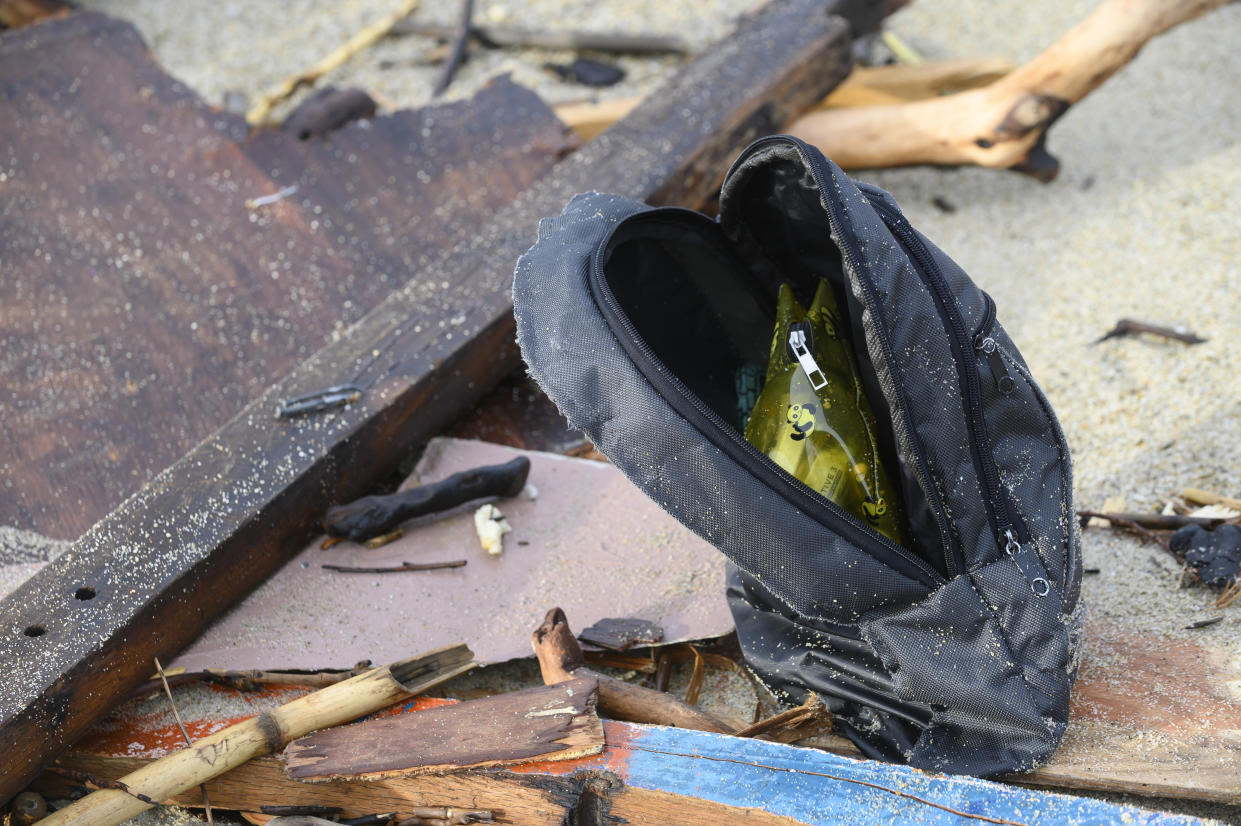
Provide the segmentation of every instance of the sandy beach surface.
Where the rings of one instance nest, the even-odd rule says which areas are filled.
[[[956,259],[996,299],[1001,319],[1056,408],[1074,454],[1078,507],[1158,511],[1177,491],[1193,486],[1241,497],[1241,388],[1234,359],[1241,350],[1241,195],[1241,5],[1235,4],[1168,32],[1053,127],[1048,147],[1063,162],[1060,176],[1048,185],[1007,171],[912,168],[854,173],[891,191],[916,226]],[[211,103],[240,107],[284,77],[313,63],[362,26],[396,7],[396,0],[290,0],[278,3],[167,3],[160,0],[85,0],[82,5],[129,19],[137,25],[165,66]],[[1213,607],[1215,592],[1202,587],[1178,588],[1180,568],[1157,547],[1093,527],[1084,536],[1084,565],[1099,569],[1082,586],[1091,611],[1133,632],[1207,644],[1230,655],[1233,669],[1241,674],[1241,604],[1222,611]],[[1017,62],[1030,58],[1096,7],[1087,0],[976,3],[963,0],[917,0],[889,20],[889,27],[928,58],[996,56]],[[705,0],[691,4],[623,0],[480,0],[476,19],[483,23],[679,34],[700,50],[725,34],[753,0]],[[573,55],[532,50],[477,50],[444,98],[467,96],[490,76],[507,71],[552,101],[638,95],[680,64],[677,58],[621,58],[630,77],[621,85],[596,93],[557,79],[540,64]],[[439,68],[424,62],[434,42],[417,36],[385,40],[329,77],[328,82],[372,89],[385,107],[423,105]],[[1093,343],[1123,317],[1189,328],[1208,342],[1192,346],[1141,335]],[[452,23],[459,4],[445,0],[426,0],[414,20]],[[1168,802],[1170,808],[1241,823],[1238,808]],[[1190,622],[1221,614],[1223,621],[1206,629],[1183,630]],[[1134,804],[1163,808],[1164,802],[1132,798]]]

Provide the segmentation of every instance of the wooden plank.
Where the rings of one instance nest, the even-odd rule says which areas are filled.
[[[286,776],[304,782],[350,780],[374,780],[529,762],[563,760],[597,754],[604,749],[603,727],[595,711],[598,685],[593,678],[582,678],[548,686],[537,686],[416,713],[396,715],[323,731],[291,742],[284,751]]]
[[[741,822],[775,826],[863,823],[956,824],[970,822],[1037,825],[1100,823],[1167,824],[1201,823],[1196,819],[1007,785],[969,777],[928,773],[907,767],[835,755],[815,749],[689,730],[604,721],[605,750],[600,754],[579,759],[453,774],[305,785],[286,778],[273,758],[260,758],[219,777],[207,786],[214,806],[251,811],[259,804],[340,806],[346,818],[376,811],[397,811],[399,817],[415,805],[441,805],[504,810],[507,823],[563,823],[571,810],[577,824],[659,823],[704,825]],[[152,760],[138,744],[125,755],[71,751],[60,764],[110,779]],[[72,790],[72,782],[46,772],[34,786],[48,795],[63,795]],[[196,789],[175,799],[181,805],[198,806],[202,800]],[[144,733],[131,729],[130,737],[140,745]],[[549,808],[532,813],[531,801]]]
[[[756,135],[771,131],[830,91],[847,72],[852,59],[848,25],[830,14],[831,0],[793,0],[769,5],[742,23],[734,35],[686,67],[624,121],[571,157],[472,234],[467,242],[425,263],[418,284],[399,290],[95,526],[68,551],[0,603],[0,660],[14,665],[0,674],[0,753],[22,769],[0,778],[0,800],[5,800],[150,671],[151,656],[169,657],[197,635],[211,618],[236,601],[300,548],[329,504],[357,497],[376,479],[390,474],[407,450],[440,430],[517,364],[509,289],[513,264],[530,243],[538,217],[557,214],[573,193],[596,188],[655,202],[699,203],[716,188],[726,163]],[[281,422],[271,417],[276,401],[351,379],[368,389],[361,401],[329,415]],[[87,586],[96,596],[85,603],[72,596]]]
[[[1087,647],[1073,694],[1070,721],[1064,742],[1043,768],[1009,778],[1016,782],[1073,789],[1117,791],[1142,795],[1212,800],[1241,807],[1241,698],[1236,689],[1241,672],[1235,653],[1168,637],[1135,634],[1112,621],[1096,617],[1086,624]]]
[[[324,140],[300,141],[280,131],[250,135],[242,119],[211,108],[159,68],[130,24],[91,13],[0,35],[0,123],[6,124],[5,156],[0,161],[0,247],[5,277],[0,280],[0,373],[5,376],[0,436],[0,523],[72,541],[379,302],[420,272],[432,251],[450,248],[496,208],[507,203],[553,165],[565,148],[563,127],[533,93],[501,80],[470,101],[389,115],[350,125]],[[247,202],[296,186],[296,193],[253,209]]]

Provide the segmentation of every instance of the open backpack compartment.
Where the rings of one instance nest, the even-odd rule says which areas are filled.
[[[574,197],[560,216],[540,222],[538,241],[518,263],[513,290],[519,344],[532,374],[569,420],[650,497],[728,556],[730,601],[748,666],[780,698],[796,703],[813,690],[830,704],[837,728],[869,755],[931,769],[983,775],[1032,768],[1046,759],[1063,735],[1077,662],[1081,622],[1079,541],[1072,506],[1069,452],[1052,410],[995,315],[995,305],[954,262],[913,229],[884,191],[851,180],[816,150],[790,137],[758,140],[738,159],[723,183],[718,221],[689,210],[651,207],[617,196],[594,193]],[[822,278],[831,285],[874,417],[880,456],[900,497],[910,542],[900,544],[790,475],[747,441],[739,421],[736,376],[745,365],[768,361],[778,288],[786,282],[804,305]]]

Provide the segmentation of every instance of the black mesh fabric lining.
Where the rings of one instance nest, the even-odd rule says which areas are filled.
[[[659,210],[631,223],[665,223],[664,231],[645,226],[632,237],[648,239],[627,250],[629,228],[613,236],[616,225],[650,209],[631,200],[593,193],[573,199],[560,217],[540,222],[539,240],[518,263],[513,290],[518,340],[533,375],[567,416],[642,490],[730,558],[729,598],[749,667],[789,702],[812,690],[828,698],[841,730],[870,755],[939,770],[983,775],[1031,768],[1046,759],[1063,735],[1080,642],[1080,563],[1072,515],[1069,456],[1055,416],[997,320],[992,333],[1017,382],[1009,395],[981,385],[985,438],[1008,496],[1030,529],[1033,552],[1048,575],[1050,590],[1042,597],[995,536],[966,422],[964,370],[986,370],[971,351],[954,360],[944,317],[911,259],[873,207],[887,193],[855,184],[813,150],[790,139],[775,139],[746,153],[724,183],[720,227],[734,247],[718,244],[713,223]],[[958,573],[941,583],[885,563],[856,531],[813,515],[745,458],[699,410],[723,411],[730,403],[720,389],[731,370],[761,345],[761,335],[735,335],[713,348],[700,340],[757,324],[775,276],[832,262],[871,376],[869,389],[892,411],[891,438],[904,485],[925,501],[925,514],[913,522],[920,554],[959,553]],[[987,312],[984,296],[947,256],[926,242],[972,334]],[[620,329],[591,286],[595,260],[607,262],[609,280],[635,321]],[[674,387],[645,363],[646,337],[688,382]],[[759,275],[757,295],[748,294],[743,280],[712,294],[713,273],[733,273],[735,266]],[[668,330],[679,305],[686,310],[686,329]],[[945,520],[933,518],[933,502],[942,503]],[[840,218],[829,221],[829,202]]]

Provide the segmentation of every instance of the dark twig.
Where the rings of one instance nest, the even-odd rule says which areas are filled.
[[[1223,621],[1223,615],[1219,615],[1207,619],[1196,621],[1184,627],[1187,630],[1193,630],[1211,626]]]
[[[456,473],[441,480],[391,494],[366,497],[329,509],[323,521],[325,531],[332,537],[345,537],[357,543],[389,533],[408,520],[433,514],[439,514],[472,501],[494,496],[513,497],[520,493],[526,482],[530,469],[530,460],[524,456],[518,456],[506,463],[480,467]]]
[[[421,571],[462,567],[467,564],[467,560],[455,560],[453,561],[426,563],[415,563],[405,562],[398,566],[382,567],[357,567],[329,564],[322,565],[324,569],[347,573],[382,573],[412,571]]]
[[[341,807],[322,805],[277,805],[265,804],[260,806],[260,813],[275,816],[311,816],[327,818],[338,816],[342,811]]]
[[[134,790],[124,783],[118,780],[100,778],[86,771],[57,766],[50,766],[45,770],[95,789],[115,789],[130,795],[149,805],[159,805],[159,802],[140,792]]]
[[[1153,530],[1174,530],[1187,525],[1197,525],[1209,529],[1229,521],[1219,517],[1199,517],[1176,514],[1152,514],[1125,512],[1113,513],[1078,509],[1077,513],[1083,528],[1091,518],[1099,518],[1115,524],[1131,524]]]
[[[559,50],[590,51],[635,54],[687,54],[692,50],[684,39],[674,36],[650,35],[584,31],[557,31],[491,26],[472,26],[470,35],[485,48],[510,47],[526,47]],[[445,41],[452,40],[457,30],[452,27],[405,20],[393,27],[391,34],[396,35],[418,35]]]
[[[1170,553],[1180,562],[1184,562],[1179,555],[1171,552],[1167,539],[1152,532],[1143,523],[1149,520],[1148,515],[1136,514],[1105,513],[1089,511],[1077,511],[1082,526],[1092,517],[1102,518],[1110,522],[1113,528],[1124,530],[1135,534],[1144,541],[1151,541]],[[1186,518],[1178,516],[1167,518],[1179,520]],[[1182,524],[1198,524],[1196,521]]]
[[[1205,342],[1206,340],[1186,330],[1151,324],[1131,319],[1120,319],[1115,327],[1095,342],[1098,343],[1112,338],[1141,333],[1147,333],[1168,338],[1192,345]]]
[[[449,86],[456,71],[465,58],[470,38],[471,24],[473,12],[473,0],[463,0],[461,17],[453,38],[453,48],[436,82],[432,92],[432,97],[437,97]]]
[[[338,683],[369,670],[372,666],[369,661],[364,661],[350,670],[306,672],[291,672],[248,670],[241,671],[213,668],[208,668],[201,671],[180,673],[165,678],[169,685],[180,685],[203,681],[210,682],[240,691],[256,691],[266,685],[288,685],[317,689]],[[151,693],[160,689],[161,680],[157,678],[137,687],[132,696],[136,699],[144,698]]]
[[[1112,521],[1113,526],[1127,530],[1137,535],[1144,541],[1151,541],[1158,545],[1166,551],[1172,553],[1167,539],[1151,532],[1150,530],[1134,521],[1125,519],[1117,519]]]
[[[162,666],[157,657],[153,659],[156,669],[176,721],[188,746],[193,744],[174,700]],[[213,826],[214,822],[212,810],[205,783],[200,785],[207,821],[209,825]]]

